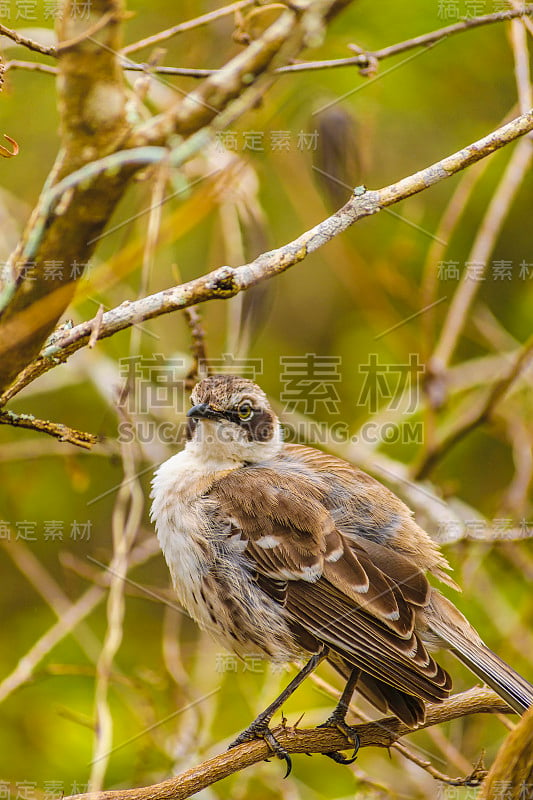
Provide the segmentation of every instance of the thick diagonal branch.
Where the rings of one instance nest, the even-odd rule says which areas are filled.
[[[128,301],[102,315],[98,329],[98,339],[105,338],[140,322],[213,299],[225,299],[277,275],[294,266],[359,220],[426,189],[485,157],[533,129],[533,111],[521,116],[461,150],[400,181],[376,191],[356,190],[353,196],[340,210],[294,240],[279,248],[262,254],[252,262],[235,268],[225,266],[189,282],[132,302]],[[0,404],[5,403],[37,377],[62,362],[89,342],[94,326],[94,320],[89,320],[54,336],[54,340],[0,398]]]

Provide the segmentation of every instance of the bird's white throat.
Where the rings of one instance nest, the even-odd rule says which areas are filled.
[[[241,466],[245,463],[256,463],[266,461],[276,456],[283,447],[282,427],[276,419],[271,438],[265,441],[249,440],[246,435],[245,431],[234,424],[209,420],[200,420],[192,432],[191,438],[187,443],[184,451],[197,461],[198,465],[205,470],[210,472]]]

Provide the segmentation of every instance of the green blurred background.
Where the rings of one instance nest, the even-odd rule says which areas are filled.
[[[264,250],[284,244],[332,213],[332,205],[314,170],[328,145],[326,130],[317,149],[297,146],[299,132],[323,131],[319,108],[334,101],[352,125],[344,182],[381,188],[478,139],[518,112],[508,23],[480,28],[383,62],[375,78],[364,79],[352,67],[282,76],[261,105],[235,125],[237,149],[231,151],[238,177],[218,173],[224,140],[181,173],[169,176],[159,244],[145,286],[150,294],[224,264],[240,264]],[[183,378],[190,363],[190,332],[182,314],[174,312],[80,352],[27,389],[9,407],[106,436],[106,442],[90,454],[31,433],[0,429],[2,551],[0,678],[8,675],[58,619],[44,596],[58,599],[42,569],[72,602],[88,590],[112,554],[111,520],[123,474],[114,401],[124,380],[119,359],[158,354],[185,365],[170,396],[181,411]],[[423,269],[445,207],[462,178],[459,174],[373,218],[369,218],[254,294],[246,338],[237,355],[244,359],[262,359],[261,385],[276,402],[286,387],[279,358],[312,354],[339,359],[336,413],[318,403],[310,415],[324,425],[344,421],[354,435],[375,410],[361,400],[366,375],[360,368],[374,354],[383,365],[406,365],[413,353],[425,364],[459,281],[437,279],[432,332],[420,315],[381,335],[424,307]],[[106,787],[143,785],[160,780],[217,752],[268,702],[291,673],[229,660],[176,609],[156,599],[168,590],[168,572],[161,555],[155,554],[129,575],[123,640],[113,668],[109,698],[114,725],[114,747],[106,777]],[[93,745],[95,663],[106,629],[105,593],[88,617],[39,661],[31,678],[3,701],[0,728],[0,779],[6,799],[57,798],[87,784]],[[524,342],[532,328],[533,280],[531,236],[532,180],[525,175],[489,259],[512,264],[510,279],[496,280],[491,266],[466,323],[452,364],[466,375],[481,375],[453,393],[437,421],[445,427],[478,401],[484,383],[483,360]],[[531,557],[528,543],[501,545],[464,539],[445,547],[464,595],[456,600],[491,646],[531,680]],[[294,774],[285,782],[279,763],[260,764],[204,792],[203,797],[373,797],[381,796],[471,798],[474,790],[442,786],[397,753],[363,750],[353,771],[318,757],[294,757]],[[478,429],[451,451],[430,477],[442,495],[474,507],[482,518],[512,520],[514,526],[533,518],[527,489],[509,499],[520,455],[531,453],[531,397],[525,389],[506,401],[506,412],[491,426]],[[1,130],[20,143],[19,157],[1,162],[1,260],[5,260],[35,202],[59,147],[54,77],[19,69],[9,72],[0,100]],[[93,317],[100,303],[109,308],[139,295],[148,213],[154,176],[149,172],[129,189],[99,246],[68,317],[76,322]],[[332,25],[322,47],[305,54],[311,59],[345,57],[349,42],[373,50],[455,22],[450,4],[424,0],[378,2],[359,0]],[[466,771],[484,749],[490,762],[507,730],[498,719],[476,717],[410,736],[419,754],[452,776]],[[511,145],[487,159],[465,210],[440,257],[463,270],[483,216],[516,145]],[[241,48],[231,38],[231,18],[166,41],[163,64],[215,69]],[[130,1],[134,14],[125,24],[125,41],[129,43],[218,6],[208,2]],[[240,298],[200,306],[210,359],[236,351]],[[181,446],[158,441],[157,435],[133,450],[146,501],[138,541],[149,541],[148,496],[152,467]],[[291,724],[305,711],[303,725],[322,722],[334,702],[310,681],[284,709]],[[156,113],[196,81],[166,76],[149,94],[145,108]],[[174,408],[143,409],[135,393],[127,403],[138,432],[176,418]],[[0,22],[17,29],[51,27],[40,2],[30,18],[16,18],[21,5],[13,0]],[[425,443],[410,441],[380,444],[377,453],[410,464]],[[446,657],[458,689],[474,685],[475,679]],[[8,44],[3,57],[53,63]],[[273,147],[272,131],[288,132],[289,149]],[[478,14],[497,10],[492,2],[476,3]],[[440,264],[428,262],[425,275],[436,275]],[[322,677],[338,686],[337,678],[325,669]],[[455,4],[463,16],[474,4]],[[513,422],[523,424],[513,443]],[[133,57],[148,59],[149,49]],[[412,415],[424,425],[423,412]]]

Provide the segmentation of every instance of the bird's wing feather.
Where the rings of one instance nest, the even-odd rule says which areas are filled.
[[[327,502],[338,528],[350,541],[359,537],[382,545],[392,552],[402,554],[424,570],[429,570],[442,581],[458,591],[458,586],[447,573],[451,568],[436,544],[416,522],[410,509],[392,492],[375,479],[353,465],[327,453],[303,445],[289,444],[284,447],[282,460],[297,463],[310,469],[316,475],[323,477],[334,489],[327,498]]]
[[[380,626],[379,622],[369,618],[344,599],[336,596],[336,591],[327,585],[326,581],[320,581],[312,587],[301,582],[289,586],[287,607],[305,627],[349,661],[377,679],[392,684],[401,690],[427,700],[436,702],[448,696],[451,685],[449,675],[431,658],[415,633],[409,641],[397,638],[388,630]]]
[[[415,606],[424,605],[428,597],[428,585],[420,569],[412,563],[410,575],[407,559],[401,555],[384,569],[388,547],[374,543],[366,550],[364,538],[347,540],[338,530],[326,502],[331,483],[295,465],[251,465],[227,474],[213,484],[208,494],[211,506],[225,523],[229,521],[233,532],[239,534],[245,545],[243,553],[262,590],[284,607],[286,615],[297,627],[333,648],[349,661],[375,677],[425,699],[437,700],[447,696],[450,688],[449,678],[428,653],[414,630]],[[396,582],[394,575],[397,566],[400,573],[400,582]]]

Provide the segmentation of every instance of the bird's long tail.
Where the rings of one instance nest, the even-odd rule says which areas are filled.
[[[486,646],[472,626],[451,602],[434,590],[427,620],[430,630],[476,675],[489,686],[519,714],[523,714],[533,703],[533,686]]]

